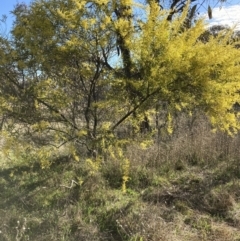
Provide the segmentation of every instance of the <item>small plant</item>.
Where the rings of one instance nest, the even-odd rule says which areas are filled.
[[[27,219],[25,218],[24,217],[23,222],[17,221],[17,225],[14,229],[17,231],[12,231],[12,227],[5,224],[1,227],[2,229],[0,231],[0,240],[3,240],[12,241],[14,236],[14,240],[17,241],[29,240],[29,237],[26,232],[30,228],[27,228]]]
[[[24,240],[29,240],[27,235],[25,235],[27,228],[27,220],[25,217],[24,220],[22,224],[21,223],[20,221],[17,221],[17,225],[16,230],[17,232],[16,237],[16,241],[20,241],[23,240],[24,236],[26,239]]]

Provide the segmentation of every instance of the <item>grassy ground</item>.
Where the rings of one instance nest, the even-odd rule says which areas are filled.
[[[162,141],[145,150],[132,146],[125,151],[130,161],[129,178],[126,193],[122,192],[122,183],[123,172],[122,163],[116,159],[107,158],[98,171],[92,171],[92,166],[83,160],[78,162],[67,156],[60,157],[48,168],[42,169],[38,163],[34,161],[27,163],[23,160],[1,158],[0,181],[0,241],[28,240],[33,241],[66,240],[73,241],[77,240],[86,241],[114,240],[145,241],[204,241],[240,241],[240,160],[239,148],[240,140],[239,136],[232,138],[222,134],[212,134],[205,126],[197,124],[197,129],[182,130],[167,141]]]
[[[1,218],[0,229],[0,241],[11,240],[97,240],[185,240],[209,240],[228,241],[240,240],[240,190],[239,186],[240,170],[239,163],[235,160],[217,160],[210,162],[190,159],[183,161],[163,161],[153,165],[147,160],[142,160],[142,165],[137,160],[131,164],[130,179],[127,185],[128,189],[126,193],[121,192],[122,174],[117,161],[104,163],[100,171],[90,174],[86,163],[74,161],[64,157],[47,169],[41,169],[37,162],[29,166],[21,165],[5,165],[0,172],[0,214]],[[139,156],[144,157],[144,150]]]

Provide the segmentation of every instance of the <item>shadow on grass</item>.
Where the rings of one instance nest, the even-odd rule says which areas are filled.
[[[159,187],[161,188],[153,188],[145,192],[142,197],[143,201],[152,203],[156,205],[161,205],[161,204],[178,209],[182,213],[182,206],[184,206],[188,209],[192,209],[200,212],[209,214],[214,217],[218,217],[227,218],[228,213],[233,207],[236,198],[240,197],[239,181],[240,175],[240,169],[237,165],[236,161],[229,163],[218,163],[219,166],[216,167],[213,172],[209,172],[206,167],[204,171],[198,169],[195,173],[188,170],[189,173],[186,175],[186,170],[182,171],[185,175],[179,176],[170,182],[172,186],[167,188]]]

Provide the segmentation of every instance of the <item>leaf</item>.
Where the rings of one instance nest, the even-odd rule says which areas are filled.
[[[209,19],[212,19],[212,7],[211,9],[210,5],[208,5],[208,15]]]
[[[191,9],[189,17],[190,20],[192,20],[195,14],[197,6],[197,5],[198,4],[194,5]]]

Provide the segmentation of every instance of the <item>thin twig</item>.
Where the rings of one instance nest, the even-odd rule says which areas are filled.
[[[65,187],[71,189],[72,188],[74,183],[77,185],[80,185],[74,180],[72,180],[71,185],[72,186],[61,185],[59,186]]]

